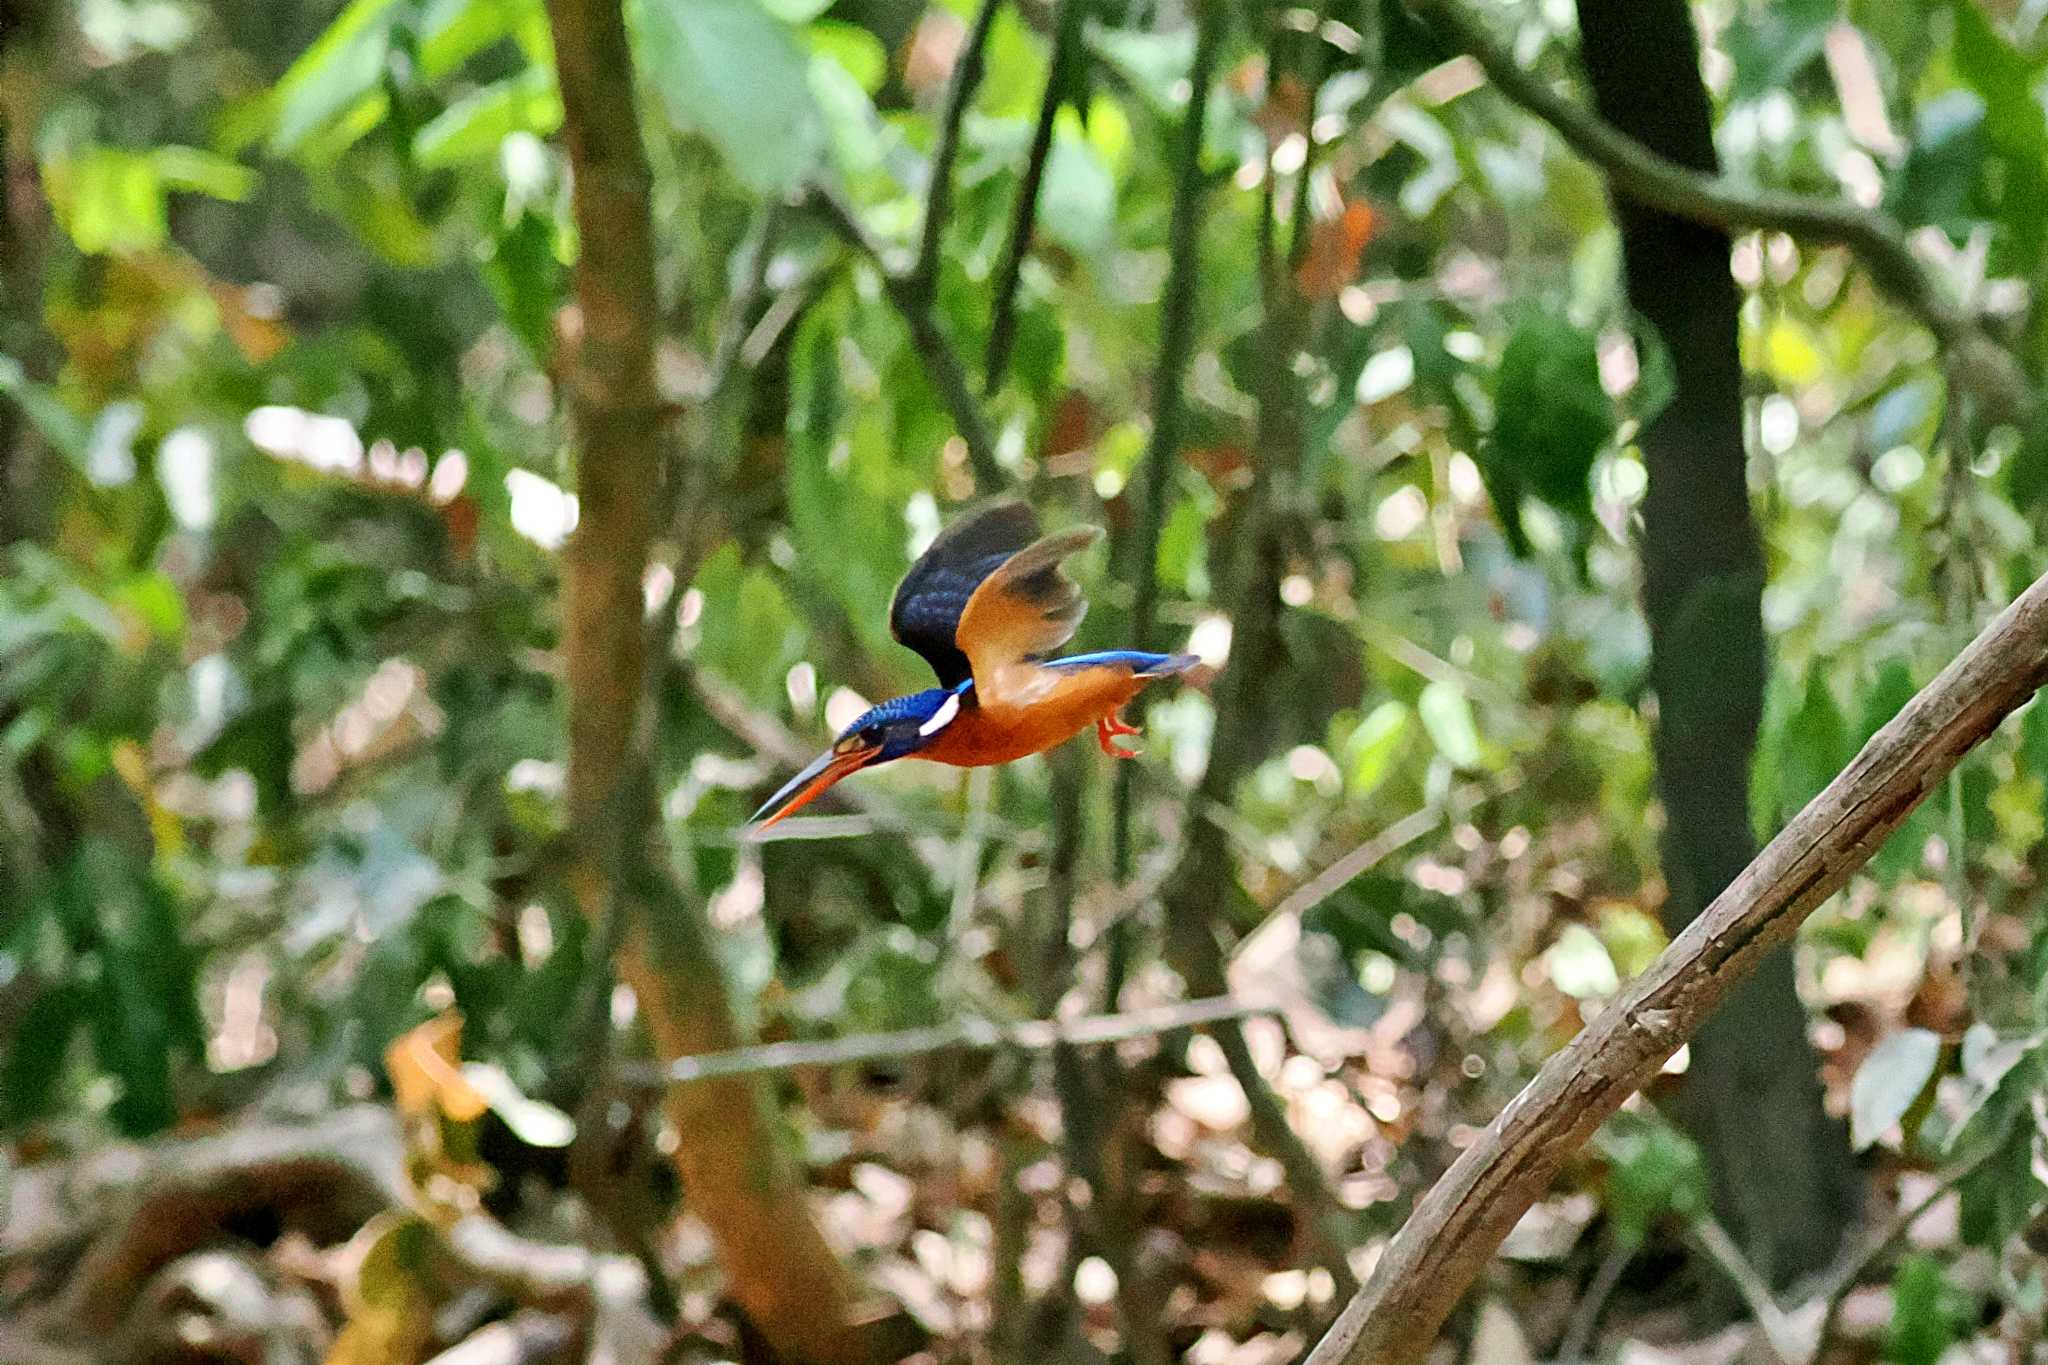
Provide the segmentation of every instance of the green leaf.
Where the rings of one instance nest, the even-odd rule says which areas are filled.
[[[235,202],[244,201],[253,191],[257,182],[256,172],[225,157],[194,148],[174,145],[155,148],[150,154],[158,176],[166,188],[203,194],[213,198]]]
[[[760,0],[761,4],[771,15],[790,25],[801,26],[817,18],[831,7],[832,0]]]
[[[1646,1241],[1658,1222],[1669,1214],[1688,1219],[1706,1208],[1705,1166],[1695,1143],[1664,1123],[1627,1121],[1619,1117],[1602,1130],[1600,1146],[1608,1161],[1607,1206],[1617,1242],[1624,1247],[1639,1247]]]
[[[1461,687],[1449,680],[1437,680],[1425,686],[1418,700],[1417,709],[1425,729],[1441,754],[1456,767],[1467,769],[1478,767],[1481,761],[1480,742],[1469,700]]]
[[[2026,432],[2005,473],[2006,491],[2017,507],[2026,512],[2036,511],[2048,497],[2048,394],[2044,394],[2035,420]]]
[[[82,473],[88,461],[89,433],[87,426],[51,389],[28,379],[19,362],[10,356],[0,354],[0,395],[18,404],[42,437],[76,470]]]
[[[1941,1055],[1941,1037],[1928,1029],[1908,1028],[1886,1037],[1864,1060],[1853,1079],[1850,1098],[1852,1146],[1859,1151],[1867,1149],[1905,1116],[1915,1101],[1933,1080]]]
[[[1985,101],[1984,128],[1990,142],[2005,164],[2006,178],[2001,204],[2022,265],[2029,269],[2039,262],[2048,237],[2048,115],[2034,92],[2041,68],[2001,37],[1971,0],[1952,0],[1955,20],[1954,59],[1957,72]]]
[[[1973,1314],[1969,1300],[1946,1279],[1939,1262],[1929,1255],[1915,1252],[1903,1258],[1893,1278],[1893,1312],[1886,1334],[1885,1359],[1895,1365],[1938,1365],[1952,1345],[1960,1341]]]
[[[1600,382],[1596,336],[1557,313],[1531,312],[1514,328],[1500,362],[1495,391],[1496,420],[1491,438],[1480,445],[1481,465],[1490,487],[1507,491],[1507,505],[1495,509],[1519,536],[1521,492],[1533,493],[1584,529],[1592,520],[1590,475],[1596,457],[1613,437],[1616,423],[1613,406]]]
[[[1389,700],[1382,703],[1363,719],[1346,742],[1345,751],[1349,789],[1354,797],[1363,797],[1376,790],[1389,774],[1408,734],[1410,721],[1410,710],[1398,700]]]
[[[793,30],[754,0],[643,0],[637,10],[641,54],[650,77],[677,125],[703,133],[720,151],[731,174],[757,193],[778,193],[794,186],[815,168],[822,145],[822,124],[809,84],[807,57]]]
[[[1585,925],[1575,923],[1567,926],[1544,955],[1544,963],[1551,981],[1561,992],[1576,999],[1611,997],[1620,987],[1621,978],[1613,960],[1600,938]]]
[[[888,74],[888,54],[881,41],[866,29],[847,23],[821,21],[811,25],[806,32],[813,59],[823,58],[839,65],[870,97],[880,89]]]
[[[1781,814],[1796,812],[1827,786],[1847,763],[1851,756],[1846,721],[1827,682],[1824,668],[1817,663],[1808,670],[1804,695],[1797,709],[1787,717],[1777,756],[1780,776],[1779,798]]]
[[[397,0],[352,0],[324,33],[290,66],[273,91],[277,113],[269,145],[274,154],[289,155],[363,99],[377,91],[384,76]]]
[[[1097,57],[1131,84],[1156,110],[1176,114],[1186,103],[1185,87],[1192,66],[1195,36],[1190,28],[1161,33],[1090,26],[1085,42]]]
[[[1985,129],[1987,110],[1982,98],[1970,90],[1952,90],[1935,97],[1916,110],[1912,143],[1897,172],[1888,179],[1886,209],[1908,225],[1931,224],[1942,228],[1957,242],[1966,237],[1975,218],[1975,197],[1989,141]]]
[[[505,137],[514,132],[528,132],[545,138],[560,126],[563,110],[552,72],[538,67],[475,90],[447,107],[415,133],[412,146],[414,160],[423,168],[439,170],[478,157],[494,155]]]
[[[1741,19],[1729,27],[1725,43],[1736,68],[1732,96],[1739,101],[1786,88],[1821,54],[1826,34],[1837,18],[1837,0],[1784,0],[1764,8],[1758,17]]]
[[[546,360],[553,347],[553,320],[564,291],[565,268],[556,251],[556,234],[553,224],[536,213],[526,212],[497,232],[480,267],[504,317],[536,360]]]
[[[1855,747],[1859,749],[1896,716],[1916,694],[1917,690],[1911,669],[1904,660],[1895,658],[1886,661],[1879,669],[1876,678],[1863,691],[1863,700]]]
[[[552,52],[546,15],[540,0],[429,0],[419,21],[419,58],[422,75],[429,81],[436,81],[452,73],[471,57],[507,37],[514,37],[536,66],[552,69]]]
[[[1093,256],[1111,246],[1116,212],[1116,185],[1105,163],[1080,127],[1078,118],[1070,108],[1060,111],[1055,138],[1047,160],[1040,202],[1040,219],[1045,235],[1078,254]]]
[[[54,1085],[61,1075],[73,1039],[87,1016],[92,994],[78,982],[63,982],[42,990],[19,1019],[0,1071],[0,1116],[9,1127],[24,1124],[48,1113]]]
[[[154,155],[109,147],[91,147],[73,157],[53,162],[46,170],[52,203],[63,226],[80,251],[89,254],[132,254],[157,249],[167,236],[166,189]]]

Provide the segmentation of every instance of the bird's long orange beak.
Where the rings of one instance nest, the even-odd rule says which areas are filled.
[[[823,754],[795,776],[763,804],[749,820],[749,833],[760,834],[814,800],[843,778],[871,763],[880,753],[879,748],[867,748],[844,753],[834,750]]]

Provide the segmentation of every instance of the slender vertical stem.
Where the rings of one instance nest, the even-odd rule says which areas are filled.
[[[1053,50],[1045,88],[1015,206],[1007,250],[998,277],[991,327],[984,358],[983,393],[995,393],[1001,386],[1015,341],[1016,300],[1023,264],[1029,252],[1041,188],[1052,145],[1058,110],[1075,85],[1075,68],[1083,58],[1080,39],[1087,0],[1060,0]]]
[[[1142,469],[1140,524],[1132,561],[1135,583],[1130,640],[1140,649],[1151,645],[1158,600],[1157,561],[1185,419],[1184,380],[1194,352],[1203,200],[1207,186],[1201,156],[1208,98],[1225,23],[1220,7],[1210,0],[1195,7],[1196,43],[1190,75],[1190,92],[1174,151],[1176,174],[1169,227],[1169,268],[1161,300],[1160,346],[1154,380],[1151,431]],[[1133,854],[1130,835],[1134,774],[1127,768],[1119,768],[1114,793],[1112,837],[1112,873],[1120,882],[1129,878]]]
[[[930,307],[935,296],[940,267],[942,239],[952,204],[952,180],[964,114],[984,73],[986,44],[1001,0],[983,0],[956,58],[948,87],[946,103],[929,168],[929,179],[918,259],[906,279],[906,289],[922,306]]]

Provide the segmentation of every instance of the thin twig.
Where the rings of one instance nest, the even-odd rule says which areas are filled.
[[[951,210],[953,173],[965,111],[985,71],[985,47],[1001,0],[983,0],[956,57],[948,87],[946,105],[930,165],[920,251],[915,265],[906,278],[906,288],[910,297],[929,310],[936,294],[944,229]]]
[[[1556,1352],[1558,1365],[1576,1365],[1587,1358],[1596,1333],[1600,1316],[1633,1255],[1634,1248],[1616,1238],[1598,1265],[1572,1316],[1565,1335]]]
[[[1426,835],[1443,823],[1446,813],[1437,807],[1424,807],[1401,818],[1335,861],[1284,898],[1272,913],[1272,918],[1298,918],[1321,904],[1337,891],[1389,856]]]
[[[1497,91],[1553,127],[1573,149],[1601,170],[1618,191],[1650,207],[1723,229],[1777,230],[1799,238],[1842,245],[1855,254],[1878,285],[1919,318],[1958,362],[1950,368],[1974,387],[1995,419],[2029,426],[2039,401],[2013,354],[1986,333],[1978,317],[1955,301],[1930,269],[1913,252],[1901,226],[1888,215],[1837,200],[1737,186],[1724,177],[1696,173],[1655,153],[1580,105],[1562,97],[1519,65],[1458,0],[1407,0],[1411,10],[1436,25],[1480,63]]]
[[[1032,139],[1014,207],[1012,227],[997,284],[991,326],[984,354],[983,393],[992,394],[1001,388],[1015,341],[1016,298],[1033,234],[1041,188],[1054,137],[1058,111],[1074,86],[1074,65],[1084,57],[1081,32],[1087,6],[1083,0],[1060,0],[1052,57]]]
[[[1005,1050],[1042,1051],[1064,1044],[1081,1047],[1119,1043],[1271,1012],[1268,1008],[1223,995],[1115,1014],[1087,1016],[1069,1020],[1041,1019],[1006,1023],[971,1017],[936,1026],[899,1031],[850,1035],[832,1040],[780,1042],[679,1058],[667,1068],[620,1069],[622,1083],[633,1085],[685,1084],[720,1077],[781,1071],[798,1067],[852,1065],[905,1060],[944,1052]]]
[[[1768,1284],[1722,1225],[1709,1214],[1703,1213],[1694,1219],[1689,1230],[1692,1240],[1716,1265],[1736,1288],[1761,1332],[1767,1349],[1779,1365],[1794,1365],[1800,1354],[1792,1327]]]
[[[1963,1162],[1951,1168],[1927,1194],[1908,1208],[1902,1210],[1838,1271],[1827,1294],[1826,1307],[1818,1329],[1812,1361],[1824,1361],[1837,1330],[1839,1317],[1847,1296],[1876,1262],[1891,1251],[1926,1213],[2006,1147],[2012,1124],[2004,1124],[1993,1140]]]
[[[938,396],[950,414],[966,449],[975,478],[984,490],[1000,489],[1007,481],[994,452],[994,444],[965,369],[927,301],[919,297],[909,275],[891,267],[881,244],[874,240],[847,204],[825,187],[813,185],[806,194],[803,203],[853,249],[876,265],[885,293],[909,329],[913,345]]]

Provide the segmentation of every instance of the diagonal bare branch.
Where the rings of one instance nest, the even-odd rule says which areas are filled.
[[[1770,951],[1788,941],[1804,918],[1847,882],[1961,759],[2048,681],[2048,575],[2015,600],[1804,809],[1622,995],[1552,1058],[1420,1202],[1359,1293],[1308,1358],[1312,1365],[1402,1365],[1425,1358],[1445,1319],[1520,1217],[1547,1189],[1560,1167],[1629,1096],[1648,1082]]]

